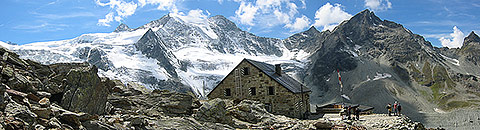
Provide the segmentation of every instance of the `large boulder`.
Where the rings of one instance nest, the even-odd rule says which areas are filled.
[[[234,117],[240,120],[251,123],[257,123],[268,117],[272,117],[273,115],[267,112],[265,108],[262,106],[265,106],[258,101],[247,100],[243,100],[238,104],[228,109],[233,116]]]
[[[191,95],[183,93],[172,92],[168,91],[155,91],[151,94],[150,94],[148,99],[150,103],[151,102],[157,104],[153,107],[161,107],[158,109],[163,109],[166,113],[179,114],[187,114],[189,115],[193,113],[194,97]]]
[[[218,123],[227,124],[233,124],[233,119],[229,112],[228,112],[226,108],[229,101],[232,102],[229,100],[225,100],[217,98],[216,99],[210,100],[207,102],[203,103],[203,104],[194,115],[194,118],[200,121],[205,121]]]
[[[27,127],[31,125],[36,121],[37,115],[31,111],[29,109],[27,106],[19,104],[14,101],[13,101],[9,103],[8,103],[5,108],[5,116],[7,117],[18,118],[23,120],[25,125]]]
[[[104,114],[107,100],[107,96],[111,93],[109,91],[113,83],[107,79],[101,79],[97,74],[97,68],[94,66],[88,66],[86,67],[80,67],[72,69],[67,73],[63,81],[65,88],[63,92],[63,97],[61,101],[61,106],[71,111],[79,111],[88,113],[93,114]]]

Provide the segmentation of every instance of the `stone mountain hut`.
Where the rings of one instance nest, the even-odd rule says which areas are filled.
[[[282,72],[281,65],[279,64],[273,65],[248,59],[244,59],[206,96],[210,99],[218,98],[229,99],[236,101],[240,101],[246,99],[259,101],[265,104],[266,110],[272,113],[283,115],[290,117],[301,118],[310,113],[309,95],[311,90],[293,78]]]

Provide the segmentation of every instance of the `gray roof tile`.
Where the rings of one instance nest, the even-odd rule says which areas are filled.
[[[311,90],[296,80],[284,73],[283,73],[280,75],[275,73],[275,66],[270,64],[249,59],[243,59],[245,60],[253,65],[265,73],[270,77],[283,86],[289,90],[294,93],[309,92],[311,92]]]

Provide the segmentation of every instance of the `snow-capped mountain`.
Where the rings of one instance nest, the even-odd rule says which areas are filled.
[[[49,64],[67,62],[88,62],[98,67],[101,75],[115,79],[138,82],[151,88],[167,89],[177,91],[192,91],[198,95],[203,95],[208,92],[239,62],[244,58],[248,58],[271,63],[285,63],[283,66],[289,74],[294,74],[305,66],[304,62],[298,61],[306,61],[308,53],[296,53],[292,52],[284,46],[283,41],[279,39],[260,37],[240,29],[232,22],[222,16],[214,16],[207,19],[193,20],[179,15],[170,14],[135,29],[130,28],[124,24],[120,24],[113,33],[100,33],[84,34],[74,39],[59,41],[33,43],[22,45],[2,45],[18,53],[23,58],[31,59],[42,63]]]

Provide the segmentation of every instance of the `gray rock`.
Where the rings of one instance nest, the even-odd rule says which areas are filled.
[[[82,67],[70,70],[66,75],[64,82],[66,86],[65,87],[63,97],[61,102],[61,106],[71,111],[80,111],[92,114],[101,114],[105,113],[105,106],[107,101],[107,97],[112,83],[109,83],[109,80],[103,81],[98,77],[97,73],[97,69],[93,66],[86,67]]]
[[[129,28],[126,24],[122,23],[113,31],[116,32],[131,31],[134,29]]]
[[[8,117],[14,117],[19,118],[25,121],[26,123],[31,124],[36,121],[37,116],[35,113],[31,112],[29,108],[26,106],[19,104],[15,102],[10,102],[6,105],[5,110],[5,116]]]
[[[194,118],[200,121],[206,121],[218,123],[229,124],[233,124],[232,116],[230,114],[226,109],[226,105],[225,100],[224,100],[217,98],[203,103],[203,104],[194,115]]]
[[[39,101],[38,102],[42,107],[46,107],[50,106],[50,102],[48,98],[43,98]]]
[[[89,53],[87,60],[87,62],[93,65],[102,70],[106,71],[111,70],[111,67],[113,67],[113,63],[106,57],[106,53],[102,50],[98,48],[94,48],[90,50]]]
[[[62,128],[61,122],[55,117],[51,118],[48,122],[48,127],[53,128]]]
[[[135,117],[130,121],[130,125],[133,126],[143,126],[148,125],[147,120],[145,118],[141,117],[137,117],[139,116]]]
[[[40,108],[32,106],[31,111],[32,109],[33,113],[35,113],[38,117],[46,119],[49,119],[53,112],[51,109],[47,108]]]
[[[263,119],[271,116],[263,107],[264,105],[257,101],[247,100],[243,100],[237,105],[233,106],[233,107],[228,109],[234,117],[240,120],[255,124],[256,123],[260,122]]]
[[[317,128],[315,129],[332,129],[333,124],[325,121],[320,121],[318,122],[317,122],[313,125]]]
[[[90,120],[92,121],[88,121],[82,122],[82,126],[86,128],[88,130],[116,130],[116,128],[112,126],[107,124],[100,121],[94,120]]]
[[[41,98],[50,98],[51,97],[51,93],[50,93],[43,91],[37,91],[37,94],[35,95],[37,95]]]

